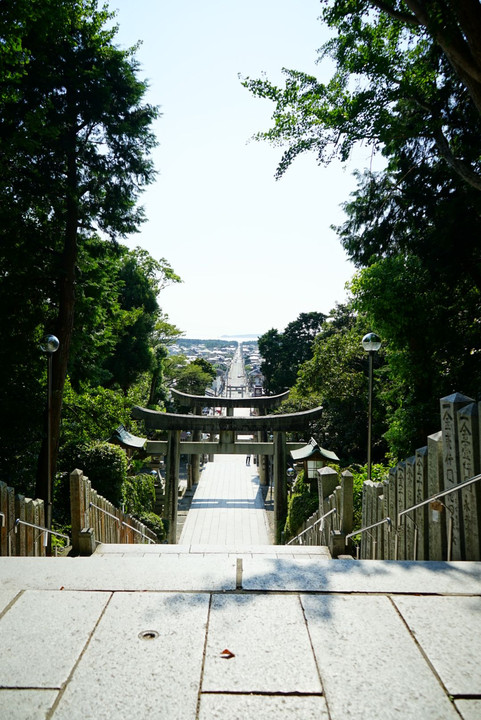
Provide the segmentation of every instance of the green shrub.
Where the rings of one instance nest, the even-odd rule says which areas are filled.
[[[123,486],[126,480],[128,463],[125,453],[119,446],[104,442],[94,442],[85,446],[80,450],[78,458],[78,466],[91,481],[92,488],[116,506],[120,507],[123,501]]]
[[[299,494],[303,494],[309,492],[309,485],[304,482],[304,470],[300,470],[297,474],[295,482],[293,488],[293,493]]]
[[[164,524],[162,520],[159,516],[152,512],[143,512],[137,516],[138,521],[139,520],[151,530],[155,533],[159,541],[159,542],[163,542],[166,537],[166,530]]]
[[[353,528],[356,529],[362,527],[362,490],[363,484],[367,479],[367,466],[362,466],[356,465],[348,468],[353,475]],[[374,482],[382,482],[388,476],[389,466],[381,464],[373,464],[371,468],[371,480]]]
[[[286,540],[296,535],[303,522],[309,518],[319,507],[318,495],[316,493],[304,492],[302,493],[293,493],[289,499],[288,504],[288,511],[285,528]]]
[[[137,516],[141,513],[146,512],[153,512],[155,504],[155,496],[154,477],[146,473],[127,477],[123,486],[123,500],[126,512]]]

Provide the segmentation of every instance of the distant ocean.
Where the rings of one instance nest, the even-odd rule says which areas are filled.
[[[217,340],[224,341],[249,342],[253,342],[257,341],[261,334],[246,334],[244,335],[207,335],[185,336],[181,339],[188,340]]]

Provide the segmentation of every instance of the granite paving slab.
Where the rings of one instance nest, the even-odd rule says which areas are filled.
[[[244,560],[243,586],[244,590],[275,591],[296,591],[380,593],[411,593],[467,595],[481,594],[481,563],[471,562],[452,562],[364,561],[340,560],[325,562],[321,559],[297,558],[270,558],[255,557]]]
[[[241,456],[222,456],[213,462],[209,462],[203,470],[183,526],[180,538],[180,544],[228,545],[235,544],[265,545],[269,544],[269,527],[256,468],[245,465],[245,458]]]
[[[459,720],[458,714],[420,651],[389,598],[380,596],[302,595],[301,598],[331,717],[335,720],[388,720],[401,718],[405,720]]]
[[[176,591],[206,591],[235,589],[235,559],[226,556],[203,557],[184,554],[179,556],[127,556],[120,558],[114,555],[68,558],[0,558],[0,574],[2,585],[6,590],[31,589],[58,589],[62,587],[69,590],[140,591],[150,590],[159,591],[165,590]]]
[[[158,593],[115,593],[52,716],[54,720],[111,720],[115,718],[150,718],[176,720],[194,720],[196,714],[209,603],[209,595]]]
[[[323,546],[298,546],[276,545],[261,545],[239,544],[235,545],[229,544],[227,545],[191,545],[189,552],[195,554],[195,553],[210,554],[222,554],[226,553],[230,555],[258,555],[276,557],[282,556],[297,557],[301,556],[330,558],[329,549]]]
[[[412,632],[426,654],[448,691],[452,695],[481,695],[481,597],[410,597],[394,597],[395,603]]]
[[[458,699],[455,701],[455,705],[459,711],[463,720],[479,720],[481,717],[481,697],[476,699]]]
[[[143,555],[147,556],[174,555],[185,554],[190,552],[189,546],[173,544],[146,544],[140,543],[130,544],[108,543],[100,543],[96,548],[94,555],[96,556],[113,554],[118,555]]]
[[[48,712],[53,705],[58,694],[58,690],[46,690],[0,689],[0,717],[6,720],[40,720],[46,717]]]
[[[96,593],[41,591],[25,591],[0,620],[1,651],[0,656],[0,686],[6,688],[59,688],[67,679],[78,657],[88,640],[98,620],[110,598],[110,593]]]
[[[224,554],[216,553],[203,555],[186,553],[170,554],[159,556],[125,556],[119,564],[117,555],[95,555],[90,558],[0,558],[0,576],[2,580],[2,591],[10,598],[12,592],[25,589],[107,590],[145,590],[202,591],[231,590],[236,588],[236,559],[241,553]],[[323,557],[265,557],[255,555],[243,559],[243,590],[282,591],[353,592],[449,594],[458,595],[481,595],[481,563],[470,562],[432,563],[424,562],[357,561],[340,560],[328,561]]]
[[[4,611],[7,606],[13,601],[18,594],[19,591],[13,588],[7,589],[2,587],[0,590],[0,615]]]
[[[329,716],[324,698],[319,696],[239,695],[225,695],[214,693],[216,694],[201,694],[199,720],[253,719],[262,720],[328,720]]]
[[[239,595],[213,595],[211,606],[202,690],[220,692],[284,692],[322,693],[322,690],[298,596],[243,594]],[[230,658],[221,657],[224,650],[230,651],[235,656]]]

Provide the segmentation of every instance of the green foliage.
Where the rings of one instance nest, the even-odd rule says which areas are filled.
[[[77,467],[82,470],[91,482],[92,488],[120,509],[123,499],[123,489],[127,476],[127,459],[124,451],[118,446],[105,442],[96,442],[88,445],[79,452]]]
[[[123,485],[123,503],[125,508],[125,512],[135,515],[137,518],[142,513],[154,511],[155,499],[154,476],[147,474],[141,474],[133,476],[128,476]]]
[[[287,147],[277,168],[277,177],[281,176],[298,155],[305,152],[315,152],[321,165],[334,158],[346,161],[356,143],[370,144],[374,152],[380,148],[387,157],[402,144],[408,145],[423,157],[441,156],[463,180],[481,189],[479,161],[479,114],[481,106],[466,94],[465,75],[453,72],[452,57],[447,58],[436,43],[417,22],[406,22],[402,12],[389,13],[389,2],[381,6],[387,13],[381,12],[370,3],[334,0],[324,4],[322,17],[335,34],[319,51],[321,61],[327,57],[335,63],[335,70],[330,81],[324,84],[311,75],[293,70],[285,70],[285,88],[278,88],[266,79],[245,79],[243,83],[254,95],[274,101],[273,126],[266,132],[259,133],[256,138]],[[466,121],[471,125],[471,131],[478,125],[478,140],[473,139],[474,147],[469,147],[469,141],[460,149],[460,139],[465,135]],[[454,14],[446,8],[448,21]],[[466,84],[472,92],[472,82]]]
[[[353,529],[359,529],[362,525],[362,492],[363,484],[367,479],[367,466],[352,465],[348,469],[353,475]],[[375,482],[382,482],[388,476],[389,466],[382,463],[371,465],[371,480]]]
[[[166,538],[166,527],[165,522],[159,516],[152,512],[142,512],[136,517],[153,532],[155,533],[159,542],[162,543]]]
[[[301,526],[315,511],[319,509],[319,500],[318,495],[314,493],[303,492],[301,493],[293,493],[290,497],[288,503],[288,511],[285,528],[285,532],[286,540],[296,535]]]
[[[290,402],[308,402],[310,398],[317,405],[323,407],[323,414],[313,433],[322,446],[336,453],[344,465],[365,460],[367,443],[368,363],[368,358],[361,344],[362,337],[371,329],[357,316],[350,305],[335,307],[314,343],[312,359],[303,364],[299,370],[297,383],[290,395]],[[381,440],[385,429],[377,392],[378,372],[377,368],[383,360],[380,352],[376,358],[375,386],[373,416],[373,455],[381,458],[386,448]]]
[[[60,472],[55,475],[53,482],[53,519],[61,528],[71,524],[70,493],[70,477],[68,472]]]
[[[196,358],[191,364],[199,366],[201,370],[205,373],[210,376],[211,380],[214,380],[216,376],[216,371],[213,365],[208,361],[203,358]]]
[[[314,346],[312,359],[301,365],[290,402],[308,402],[312,397],[324,407],[322,440],[347,462],[364,460],[365,437],[366,359],[356,339],[373,328],[384,341],[374,372],[374,456],[380,460],[387,447],[378,439],[384,436],[391,453],[404,458],[426,442],[426,436],[439,428],[439,398],[456,390],[477,398],[481,379],[481,254],[479,240],[481,229],[481,85],[479,79],[479,57],[473,57],[470,43],[478,47],[481,28],[479,17],[468,22],[458,1],[449,7],[425,2],[413,3],[330,0],[323,4],[323,19],[333,31],[332,39],[320,50],[320,60],[334,61],[334,73],[326,84],[305,73],[285,69],[285,86],[277,87],[265,79],[243,81],[254,95],[274,102],[273,126],[256,137],[285,148],[276,173],[279,178],[299,154],[313,151],[321,165],[337,158],[346,161],[359,143],[385,156],[382,172],[365,171],[357,174],[358,187],[344,207],[347,220],[336,230],[349,257],[361,270],[351,286],[357,329],[339,328],[331,335],[323,329]],[[282,350],[278,334],[270,338],[274,356]],[[456,54],[452,54],[452,37],[457,37]]]
[[[425,445],[427,436],[440,428],[439,399],[457,390],[475,398],[481,384],[481,360],[478,350],[480,343],[480,292],[466,276],[453,277],[444,273],[442,267],[428,268],[419,257],[413,255],[403,256],[399,255],[381,260],[360,272],[353,281],[352,287],[355,297],[355,305],[370,321],[385,340],[384,350],[386,362],[382,379],[376,389],[385,407],[389,428],[386,434],[391,452],[399,458],[407,457],[418,447]]]
[[[210,386],[217,373],[211,364],[202,359],[197,359],[189,363],[181,356],[175,356],[175,358],[170,358],[170,364],[166,369],[172,379],[176,389],[183,393],[197,395],[204,395],[206,388]]]
[[[132,50],[122,50],[114,44],[116,30],[106,9],[99,9],[97,0],[30,0],[13,0],[0,6],[0,17],[2,89],[0,93],[0,333],[10,339],[9,348],[0,349],[0,400],[6,417],[12,416],[13,424],[0,428],[1,464],[9,465],[17,479],[32,469],[32,458],[39,457],[37,492],[45,498],[46,448],[41,416],[45,402],[40,401],[45,362],[38,350],[38,342],[44,331],[53,332],[60,339],[60,349],[53,359],[52,432],[52,468],[56,468],[63,390],[70,364],[74,386],[88,376],[94,384],[104,383],[105,358],[115,350],[126,322],[132,327],[133,316],[127,317],[118,300],[122,287],[118,259],[126,255],[116,251],[118,239],[137,231],[144,218],[136,203],[142,190],[156,175],[149,155],[156,142],[150,126],[159,113],[143,101],[147,85],[136,77],[138,66]],[[27,451],[18,463],[23,444]],[[108,238],[103,249],[98,238]],[[144,356],[140,368],[147,367]],[[87,366],[83,376],[81,365]]]
[[[76,389],[83,381],[93,385],[103,384],[113,388],[120,387],[124,393],[144,372],[158,370],[157,346],[163,348],[167,338],[167,323],[158,306],[157,295],[173,273],[166,260],[157,261],[144,250],[138,248],[131,250],[122,245],[111,243],[94,238],[85,241],[80,250],[83,281],[77,295],[75,332],[73,337],[69,362],[69,374],[71,382]]]
[[[59,468],[67,472],[72,472],[80,448],[100,440],[108,439],[119,424],[129,426],[132,402],[122,394],[110,389],[98,386],[93,388],[86,383],[81,383],[77,392],[67,380],[64,396],[64,409],[61,428],[61,445],[59,459]]]
[[[178,339],[181,332],[177,327],[171,324],[168,320],[168,316],[161,312],[159,317],[155,325],[153,336],[152,361],[152,366],[147,401],[143,403],[151,409],[164,409],[165,402],[167,398],[166,371],[166,364],[168,357],[168,346]]]
[[[300,470],[296,475],[295,482],[292,489],[294,493],[301,494],[305,493],[309,491],[309,485],[305,482],[304,475],[304,470]]]
[[[301,526],[319,507],[319,502],[317,492],[311,492],[309,483],[305,482],[303,469],[297,474],[292,493],[288,499],[288,509],[285,527],[284,529],[286,540],[296,535]]]
[[[258,347],[263,360],[261,364],[261,371],[264,375],[266,388],[269,393],[278,394],[294,385],[298,369],[302,363],[312,357],[312,348],[315,337],[320,332],[326,317],[323,313],[312,312],[308,313],[301,313],[296,320],[288,324],[283,333],[279,333],[276,329],[271,329],[258,339]]]
[[[66,556],[67,552],[67,541],[65,538],[55,535],[51,535],[51,546],[53,551],[56,552],[59,557]],[[64,525],[60,525],[53,523],[52,526],[52,530],[53,530],[69,537],[71,537],[71,524]]]
[[[165,322],[162,327],[157,324],[161,319],[160,309],[157,302],[157,294],[161,284],[180,281],[165,260],[157,262],[144,250],[139,248],[126,254],[119,275],[121,285],[120,306],[124,314],[124,325],[116,344],[115,350],[109,356],[106,362],[106,367],[110,373],[110,385],[117,385],[125,392],[137,379],[142,372],[149,371],[153,372],[158,368],[159,358],[153,349],[154,337],[167,329]]]

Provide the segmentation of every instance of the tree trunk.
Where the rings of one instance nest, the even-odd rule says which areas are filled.
[[[44,439],[37,464],[36,495],[46,503],[46,518],[51,518],[51,508],[47,507],[49,495],[49,486],[55,476],[59,446],[61,416],[64,387],[67,373],[74,323],[75,301],[75,286],[78,245],[77,235],[78,231],[77,166],[75,149],[76,145],[75,129],[70,131],[70,151],[67,157],[67,194],[65,203],[66,213],[64,243],[59,270],[58,287],[58,313],[55,331],[60,343],[58,351],[53,355],[52,372],[52,387],[51,420],[50,467],[51,477],[48,476],[47,436]]]

